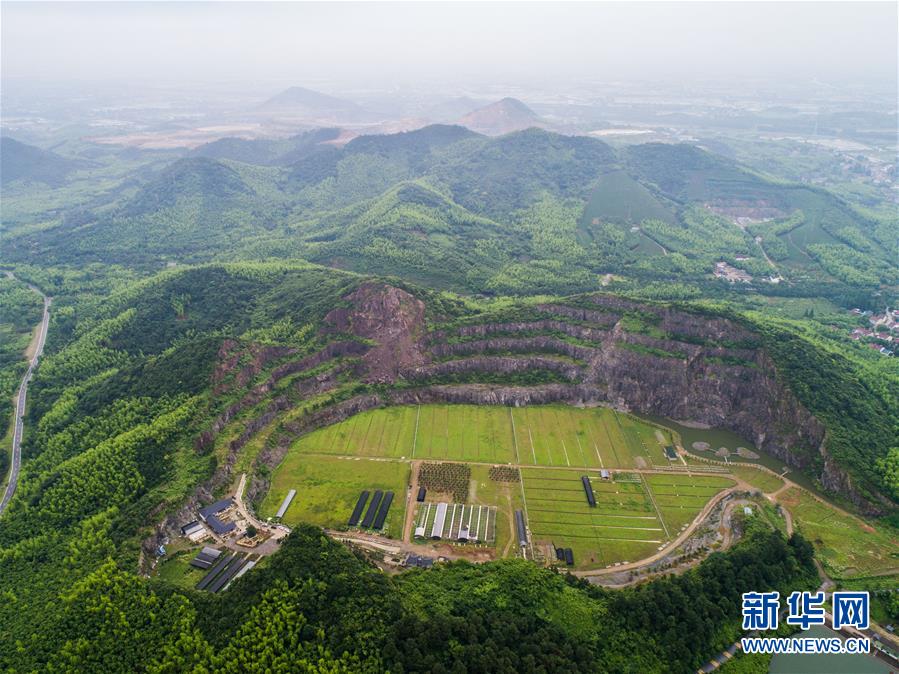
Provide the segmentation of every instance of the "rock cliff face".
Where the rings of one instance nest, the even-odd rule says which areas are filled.
[[[426,360],[421,345],[425,329],[424,313],[425,307],[424,303],[407,292],[385,284],[365,283],[345,299],[350,304],[349,308],[338,308],[329,313],[324,320],[329,329],[334,332],[351,334],[366,340],[371,340],[375,343],[363,358],[365,367],[364,380],[371,382],[393,382],[401,369],[423,364]]]
[[[338,388],[341,372],[367,383],[380,385],[377,393],[366,393],[320,409],[284,427],[277,444],[262,451],[258,461],[271,466],[279,462],[296,436],[335,422],[380,405],[439,402],[514,405],[562,402],[587,405],[606,404],[622,409],[733,430],[794,467],[819,470],[823,484],[857,501],[849,476],[826,454],[824,426],[800,403],[779,377],[774,364],[752,331],[727,318],[695,314],[675,308],[643,304],[607,295],[579,299],[577,306],[546,304],[536,308],[543,318],[519,322],[488,322],[460,326],[426,324],[424,302],[405,291],[380,282],[362,284],[326,317],[320,336],[331,343],[315,354],[278,365],[269,380],[251,390],[215,423],[210,433],[217,433],[236,412],[258,402],[280,378],[341,358],[339,365],[293,384],[294,395],[304,398]],[[269,356],[289,359],[293,354],[252,352],[252,358],[237,359],[231,348],[222,353],[233,369],[250,360],[249,368]],[[549,373],[550,379],[527,385],[512,385],[534,371]],[[231,443],[241,447],[259,425],[253,423]],[[265,424],[284,407],[283,398],[266,409]],[[266,485],[255,480],[250,490],[258,494]],[[488,381],[509,383],[476,383],[481,375]]]

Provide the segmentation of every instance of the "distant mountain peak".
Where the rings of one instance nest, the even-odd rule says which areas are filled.
[[[362,108],[353,102],[300,86],[292,86],[267,100],[260,107],[265,110],[284,112],[291,112],[312,115],[357,115],[362,112]]]
[[[489,135],[500,135],[537,126],[544,126],[541,118],[523,102],[511,97],[507,97],[473,111],[462,117],[458,123],[472,130]]]

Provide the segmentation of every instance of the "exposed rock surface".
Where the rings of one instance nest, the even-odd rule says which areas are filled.
[[[375,342],[363,358],[365,366],[364,380],[371,382],[391,382],[395,380],[400,370],[421,365],[426,361],[422,343],[425,334],[424,303],[406,291],[385,284],[372,282],[363,284],[346,299],[351,306],[333,310],[324,318],[328,329],[334,332],[349,334]]]
[[[404,290],[379,282],[368,282],[344,298],[346,304],[329,312],[320,335],[334,341],[316,354],[280,365],[273,374],[217,419],[209,433],[213,436],[240,410],[256,404],[271,391],[276,380],[343,356],[353,356],[351,363],[301,380],[293,391],[304,398],[338,387],[339,374],[351,368],[354,379],[379,386],[376,393],[365,393],[319,409],[285,426],[275,445],[264,448],[257,461],[268,466],[276,466],[297,436],[380,405],[439,402],[514,405],[562,402],[585,405],[606,404],[622,409],[733,430],[794,467],[819,469],[823,484],[868,507],[855,493],[849,476],[826,454],[825,429],[783,383],[755,333],[727,318],[697,314],[676,308],[643,304],[603,293],[579,302],[579,306],[545,304],[537,307],[544,319],[441,327],[428,332],[423,302]],[[571,383],[545,383],[528,386],[501,384],[433,384],[434,380],[464,374],[466,381],[476,380],[480,372],[496,380],[537,369],[560,374]],[[652,329],[637,331],[622,318],[638,314]],[[240,445],[258,426],[252,423],[234,442]],[[257,479],[250,486],[250,498],[266,487]],[[265,426],[279,410],[270,406],[264,411]],[[223,355],[233,364],[235,356],[229,349]]]

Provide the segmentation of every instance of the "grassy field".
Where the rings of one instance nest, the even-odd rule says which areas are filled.
[[[178,552],[163,561],[158,568],[157,577],[161,580],[167,581],[185,589],[193,589],[207,572],[189,565],[190,560],[196,555],[197,550],[191,549]]]
[[[654,465],[668,465],[662,447],[672,442],[669,432],[627,415],[605,408],[582,409],[561,405],[514,408],[494,406],[448,405],[425,405],[384,408],[369,411],[302,437],[293,448],[298,453],[467,461],[485,463],[515,463],[535,465],[604,468],[648,468]]]
[[[653,495],[655,503],[671,535],[676,536],[679,531],[693,520],[711,498],[721,491],[734,485],[734,481],[727,477],[716,475],[673,475],[655,474],[645,476],[645,481]]]
[[[549,470],[533,468],[522,471],[530,528],[535,542],[550,542],[559,547],[571,547],[575,553],[576,566],[580,568],[597,568],[618,562],[635,561],[656,552],[658,548],[676,537],[682,528],[692,521],[712,496],[735,483],[725,476],[702,476],[658,474],[645,476],[617,474],[615,480],[602,480],[596,471],[568,470]],[[589,477],[597,505],[590,508],[580,479],[585,473]]]
[[[580,568],[595,568],[619,561],[631,561],[650,554],[667,539],[662,522],[641,482],[613,482],[601,480],[595,471],[589,475],[597,504],[595,508],[588,506],[581,480],[584,471],[527,469],[522,471],[527,508],[528,524],[535,542],[550,542],[559,547],[570,547],[574,550],[576,566]]]
[[[807,493],[792,487],[777,499],[792,513],[795,525],[801,533],[813,543],[818,557],[835,577],[848,578],[886,571],[892,569],[899,570],[899,534],[880,524],[876,527],[863,523],[855,518],[841,513],[828,505],[820,502]]]
[[[736,467],[732,469],[733,474],[742,480],[766,493],[772,493],[784,486],[784,481],[780,478],[764,471],[749,467]]]
[[[385,524],[385,532],[389,537],[401,538],[410,466],[406,462],[307,456],[297,453],[290,453],[274,473],[271,487],[259,509],[260,517],[273,517],[290,488],[298,491],[282,521],[290,526],[305,522],[325,527],[338,527],[345,526],[361,491],[378,489],[394,491],[395,496]]]

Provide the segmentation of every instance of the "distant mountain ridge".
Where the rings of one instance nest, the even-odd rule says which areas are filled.
[[[4,135],[0,140],[0,181],[4,185],[20,180],[44,183],[52,187],[60,186],[65,180],[69,173],[84,166],[84,163],[66,158],[54,153],[16,140]]]
[[[536,113],[520,100],[510,97],[506,97],[496,102],[475,110],[463,116],[458,120],[459,124],[484,135],[501,135],[534,127],[544,126],[544,123]]]
[[[326,144],[338,138],[341,129],[333,128],[323,128],[299,134],[283,139],[247,139],[232,137],[223,138],[200,146],[191,151],[190,156],[222,160],[229,160],[258,165],[286,166],[301,160],[313,152],[328,148]]]
[[[813,187],[772,182],[730,160],[712,155],[693,145],[645,144],[616,149],[593,137],[564,135],[535,127],[490,138],[460,126],[435,125],[404,133],[360,136],[342,146],[327,141],[336,131],[311,132],[287,140],[223,141],[204,146],[195,155],[172,164],[114,202],[54,227],[8,239],[3,257],[22,260],[40,250],[51,259],[152,260],[171,257],[196,263],[230,255],[248,259],[299,258],[365,273],[400,274],[426,284],[469,292],[513,294],[579,292],[596,288],[601,273],[666,282],[721,285],[716,269],[721,262],[744,271],[753,288],[771,292],[848,292],[895,281],[895,265],[890,264],[891,227],[856,212],[835,195]]]

